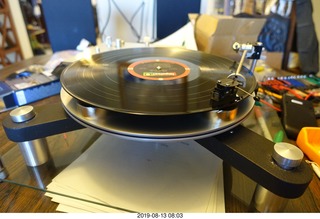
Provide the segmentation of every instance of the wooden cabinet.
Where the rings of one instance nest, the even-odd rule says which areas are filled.
[[[11,15],[8,4],[8,0],[0,0],[0,66],[3,67],[9,65],[22,59],[21,50],[19,43],[17,39],[17,33],[13,23],[12,15]]]

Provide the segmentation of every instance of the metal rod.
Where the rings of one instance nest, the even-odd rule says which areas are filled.
[[[238,67],[236,71],[236,74],[239,74],[243,65],[244,60],[247,54],[247,50],[244,50],[242,55],[241,58],[240,62],[239,63]]]
[[[32,141],[19,142],[18,144],[21,152],[25,160],[27,166],[29,166],[33,167],[41,165],[45,163],[49,160],[49,150],[47,142],[45,138],[41,138],[41,139],[32,140]]]
[[[257,59],[253,59],[252,62],[250,69],[251,72],[254,73],[254,71],[257,61]]]
[[[262,186],[261,185],[257,185],[250,205],[249,210],[252,212],[259,212],[263,213],[268,212],[283,212],[283,211],[287,204],[289,199],[281,197],[271,192]]]

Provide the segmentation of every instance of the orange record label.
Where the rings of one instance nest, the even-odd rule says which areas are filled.
[[[180,62],[169,60],[163,60],[157,59],[155,60],[144,60],[135,62],[129,65],[127,69],[130,74],[136,77],[147,80],[174,80],[182,78],[189,75],[190,71],[190,69],[187,65]]]

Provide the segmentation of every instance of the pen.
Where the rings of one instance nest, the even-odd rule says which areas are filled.
[[[268,139],[272,141],[272,137],[270,133],[265,120],[262,114],[260,107],[256,106],[254,106],[254,110],[256,118],[259,124],[261,129],[262,129],[263,135]]]
[[[278,99],[282,99],[282,95],[274,93],[274,92],[264,89],[260,88],[259,89],[258,91],[262,93],[266,93],[265,94],[273,97]]]
[[[314,162],[307,160],[305,161],[310,164],[314,171],[316,175],[320,178],[320,168],[318,164]]]
[[[275,135],[273,140],[275,143],[282,142],[284,137],[284,133],[281,129],[280,131],[278,131]]]

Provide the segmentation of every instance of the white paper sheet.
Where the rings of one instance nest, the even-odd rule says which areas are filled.
[[[151,44],[152,47],[162,46],[181,47],[192,50],[198,50],[197,45],[194,34],[194,26],[192,22],[188,22],[188,23],[167,37]]]
[[[48,187],[48,190],[112,205],[138,212],[224,212],[224,206],[222,174],[222,164],[221,160],[194,141],[174,142],[167,143],[159,142],[149,142],[133,141],[103,134],[91,147],[74,162],[56,177]],[[53,200],[61,204],[57,210],[69,212],[122,212],[111,208],[75,200],[48,193],[48,196],[53,197]]]

